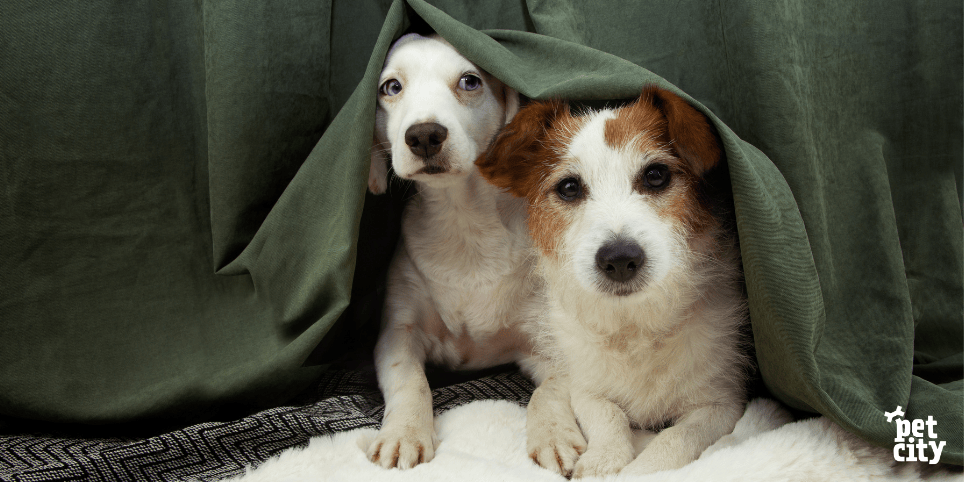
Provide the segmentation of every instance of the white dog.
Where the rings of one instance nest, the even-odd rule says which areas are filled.
[[[442,38],[409,34],[397,40],[388,54],[380,79],[369,187],[375,194],[386,190],[388,154],[396,176],[416,181],[419,193],[407,204],[402,220],[402,236],[390,269],[383,324],[375,354],[376,371],[386,405],[382,428],[367,452],[372,461],[386,467],[408,468],[432,459],[435,450],[432,399],[423,367],[427,361],[454,368],[475,369],[516,362],[540,384],[529,405],[528,449],[535,462],[561,473],[569,472],[585,443],[575,421],[562,377],[551,377],[547,366],[532,352],[531,338],[537,327],[533,319],[546,311],[539,278],[532,275],[534,264],[525,225],[525,210],[522,201],[501,192],[480,178],[473,161],[485,151],[493,136],[518,112],[518,94],[464,58]]]
[[[494,142],[486,157],[477,161],[481,174],[498,186],[528,201],[529,230],[540,255],[539,271],[546,281],[550,307],[545,350],[569,372],[572,405],[589,446],[576,465],[574,476],[599,476],[616,472],[645,473],[677,468],[696,459],[703,450],[733,429],[745,406],[744,382],[747,362],[739,329],[747,317],[741,290],[738,251],[733,234],[726,227],[706,176],[718,173],[723,151],[708,120],[676,94],[651,86],[632,105],[573,116],[562,102],[533,103],[520,111]],[[662,430],[634,461],[631,424]]]

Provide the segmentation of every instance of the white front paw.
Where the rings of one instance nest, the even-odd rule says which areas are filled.
[[[572,477],[576,478],[605,476],[619,472],[624,467],[632,461],[632,451],[627,452],[623,450],[590,449],[581,456],[575,466]]]
[[[367,454],[372,462],[386,468],[397,467],[401,469],[411,468],[420,463],[429,462],[434,456],[433,427],[420,429],[410,426],[384,427],[369,447]]]
[[[586,442],[581,432],[574,423],[566,426],[557,423],[548,426],[536,428],[530,428],[527,439],[527,451],[531,459],[541,466],[564,476],[570,476],[578,458],[586,449]]]

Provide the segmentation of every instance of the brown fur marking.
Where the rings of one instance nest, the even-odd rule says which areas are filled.
[[[604,140],[608,146],[616,149],[634,147],[641,151],[647,151],[656,148],[654,141],[660,139],[665,145],[666,121],[661,112],[637,100],[632,104],[616,110],[616,117],[606,120],[604,127]],[[635,143],[631,147],[630,143]]]
[[[694,173],[699,176],[719,163],[722,157],[722,149],[715,130],[709,119],[680,97],[672,92],[651,85],[643,89],[639,104],[647,104],[662,113],[666,120],[666,136],[672,142],[670,146],[676,154],[687,162]]]
[[[716,221],[710,212],[701,204],[698,191],[701,180],[689,172],[680,171],[675,173],[670,186],[656,202],[655,207],[661,217],[670,217],[679,220],[682,227],[691,235],[701,233],[716,225]]]
[[[560,101],[545,101],[530,104],[518,112],[512,120],[493,141],[486,153],[476,161],[480,173],[491,183],[519,197],[528,197],[541,186],[542,182],[550,172],[550,166],[545,162],[546,150],[543,142],[559,117],[569,117],[568,106]]]
[[[659,161],[669,167],[672,177],[669,187],[664,190],[654,191],[644,185],[642,180],[646,167],[639,173],[640,178],[634,183],[634,188],[641,193],[659,194],[656,203],[660,216],[678,219],[687,231],[694,234],[701,233],[715,225],[715,221],[700,199],[701,175],[721,161],[722,150],[717,138],[715,129],[705,116],[673,92],[653,86],[648,86],[643,90],[639,99],[634,103],[616,111],[616,117],[606,121],[604,136],[607,144],[613,148],[632,147],[644,153],[667,148],[674,157],[665,157]]]
[[[481,174],[493,184],[529,201],[528,214],[530,234],[535,244],[546,256],[554,257],[559,234],[569,223],[567,205],[547,191],[555,190],[550,178],[551,174],[559,169],[562,162],[558,154],[564,150],[567,139],[562,138],[563,133],[577,131],[581,120],[570,115],[568,106],[559,101],[534,102],[520,110],[513,120],[495,140],[485,156],[477,161]]]
[[[400,456],[400,445],[396,445],[394,449],[392,457],[392,461],[390,467],[397,467]]]
[[[529,207],[529,232],[535,246],[547,257],[553,259],[558,259],[556,250],[560,235],[569,223],[567,210],[559,203],[545,197],[535,199]]]

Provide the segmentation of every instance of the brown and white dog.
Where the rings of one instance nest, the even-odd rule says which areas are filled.
[[[527,201],[529,231],[539,254],[538,270],[546,282],[549,305],[544,351],[569,374],[572,406],[589,446],[576,464],[574,476],[598,476],[617,472],[646,473],[676,468],[695,460],[710,444],[731,431],[745,408],[744,382],[747,363],[739,332],[746,319],[737,244],[717,211],[707,178],[722,161],[722,148],[709,121],[680,97],[664,89],[647,87],[638,100],[628,106],[572,115],[567,104],[556,101],[534,103],[521,110],[477,163],[482,175],[495,185]],[[634,460],[631,425],[658,428],[668,424]]]
[[[398,39],[388,54],[381,74],[369,184],[374,194],[386,191],[389,156],[396,176],[415,181],[419,193],[409,201],[402,216],[402,236],[390,267],[382,328],[375,352],[376,371],[386,405],[382,428],[367,452],[372,461],[386,467],[408,468],[432,459],[435,449],[432,399],[424,368],[426,361],[459,369],[475,369],[515,362],[539,385],[528,407],[528,448],[535,462],[561,473],[570,472],[585,443],[574,418],[562,377],[551,377],[550,365],[532,350],[531,338],[537,331],[536,319],[546,311],[540,278],[533,275],[534,262],[525,225],[525,203],[483,181],[474,164],[496,134],[518,111],[518,94],[467,60],[442,38],[409,34]]]

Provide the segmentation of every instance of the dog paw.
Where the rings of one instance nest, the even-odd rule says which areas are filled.
[[[573,470],[572,478],[598,477],[615,474],[632,461],[632,453],[620,453],[623,451],[613,450],[589,450],[580,457]]]
[[[372,462],[385,468],[393,468],[406,469],[411,468],[421,463],[429,462],[434,456],[434,448],[433,433],[429,431],[421,431],[411,427],[397,429],[381,430],[366,452]]]
[[[539,465],[547,469],[568,477],[572,472],[578,458],[586,449],[586,442],[578,427],[574,424],[570,427],[563,427],[556,426],[528,434],[527,450],[531,459]]]

